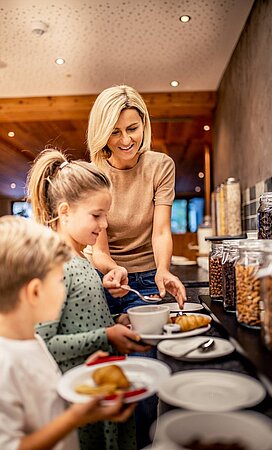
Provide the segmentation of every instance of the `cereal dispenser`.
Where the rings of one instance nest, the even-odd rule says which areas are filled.
[[[240,243],[239,250],[239,258],[235,266],[236,282],[236,314],[238,322],[250,328],[260,328],[261,321],[260,320],[260,281],[257,275],[257,273],[262,263],[263,257],[263,245],[261,241],[253,239],[250,239]]]
[[[267,192],[263,194],[262,194],[260,198],[260,204],[257,212],[258,232],[258,239],[272,239],[272,192]]]
[[[209,292],[211,299],[221,301],[223,300],[222,279],[222,264],[223,244],[221,240],[211,240],[211,250],[209,254]]]
[[[239,250],[240,240],[228,240],[223,242],[222,272],[223,294],[223,300],[224,310],[235,313],[236,311],[236,287],[235,270],[235,266],[239,256]]]

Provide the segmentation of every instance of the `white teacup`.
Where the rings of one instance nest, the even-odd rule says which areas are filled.
[[[143,306],[138,306],[130,308],[127,312],[132,326],[133,330],[140,334],[161,334],[163,330],[163,326],[168,322],[169,316],[169,307],[162,305],[147,305]]]

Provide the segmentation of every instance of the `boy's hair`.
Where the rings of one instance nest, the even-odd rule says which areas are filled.
[[[35,219],[41,224],[48,225],[55,229],[58,218],[58,207],[61,202],[66,202],[71,205],[90,195],[90,191],[98,191],[102,189],[110,189],[110,181],[102,172],[93,165],[88,162],[80,160],[69,162],[64,153],[56,149],[45,149],[36,159],[28,175],[27,181],[28,191],[28,199],[31,203]]]
[[[146,104],[140,94],[132,87],[125,85],[121,85],[108,88],[101,92],[95,101],[90,113],[88,128],[88,146],[90,151],[91,159],[97,166],[101,168],[103,159],[108,159],[111,155],[111,151],[107,148],[107,143],[118,120],[121,112],[125,109],[137,109],[143,123],[144,131],[143,141],[141,147],[141,152],[150,150],[151,142],[151,128],[149,116]]]
[[[0,218],[0,312],[7,312],[14,309],[19,301],[19,292],[22,287],[35,278],[44,279],[50,270],[58,264],[66,262],[72,257],[71,249],[59,235],[50,229],[45,227],[30,220],[18,217],[8,216],[4,216]]]

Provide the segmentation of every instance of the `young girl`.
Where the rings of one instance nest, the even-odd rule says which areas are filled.
[[[28,176],[28,188],[34,216],[38,222],[49,225],[65,238],[66,242],[72,246],[74,253],[74,257],[65,267],[65,283],[67,292],[66,297],[59,320],[39,326],[37,330],[44,340],[63,372],[84,362],[87,356],[99,349],[112,352],[114,346],[120,353],[128,353],[132,351],[146,351],[145,347],[137,344],[138,336],[126,327],[120,324],[115,325],[109,311],[100,279],[95,270],[84,256],[83,249],[88,245],[94,245],[100,232],[107,228],[107,214],[111,205],[110,182],[104,174],[87,162],[81,161],[68,161],[63,153],[52,149],[43,151],[36,160]],[[104,422],[96,425],[90,425],[80,430],[81,449],[104,450],[127,450],[135,448],[135,441],[134,430],[131,423],[123,425]]]

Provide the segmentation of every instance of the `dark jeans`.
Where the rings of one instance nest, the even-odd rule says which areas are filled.
[[[152,424],[157,418],[157,407],[158,399],[156,395],[139,402],[135,410],[136,427],[137,449],[142,449],[151,443],[149,435],[149,431]],[[155,281],[156,269],[148,271],[128,274],[128,284],[133,288],[139,291],[143,295],[149,295],[159,294],[159,292]],[[121,298],[113,298],[109,292],[105,288],[105,294],[111,313],[114,314],[125,313],[129,308],[147,304],[138,297],[135,293],[131,292]],[[146,353],[134,353],[130,356],[156,358],[156,348],[153,348]],[[104,275],[98,272],[102,279]]]
[[[143,295],[151,296],[149,295],[159,294],[157,286],[155,282],[156,269],[150,271],[131,273],[128,274],[128,283],[130,287],[136,289]],[[130,292],[123,297],[113,298],[110,293],[105,289],[105,293],[109,308],[112,314],[118,314],[127,311],[131,307],[143,305],[147,304],[139,298],[134,292]],[[101,278],[104,278],[102,273],[98,272]]]

